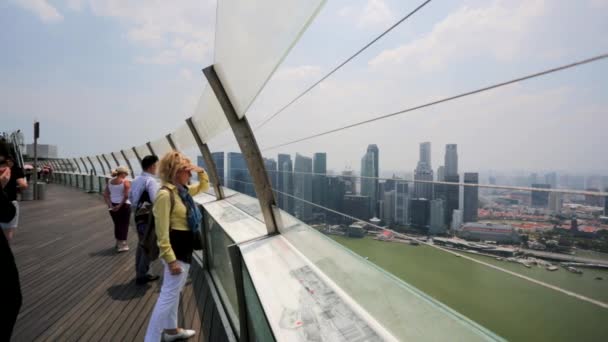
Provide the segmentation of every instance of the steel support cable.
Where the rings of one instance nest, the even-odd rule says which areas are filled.
[[[441,181],[419,180],[404,179],[368,176],[346,175],[331,175],[311,172],[291,171],[265,170],[267,172],[271,172],[295,174],[302,174],[314,176],[322,176],[330,178],[353,178],[379,180],[392,181],[399,183],[418,183],[433,184],[453,186],[474,187],[492,189],[519,191],[542,192],[551,193],[596,196],[604,197],[608,196],[608,192],[599,192],[583,190],[566,189],[538,188],[502,185],[482,184],[477,183],[451,182]],[[235,168],[231,170],[250,171],[247,169]]]
[[[380,34],[344,61],[337,66],[324,76],[306,89],[296,97],[273,114],[263,119],[261,123],[254,128],[254,131],[258,130],[264,126],[305,95],[336,72],[371,46],[391,31],[397,27],[433,0],[426,0],[417,7]]]
[[[503,82],[480,88],[460,94],[437,100],[391,113],[374,117],[370,119],[365,120],[319,133],[311,135],[269,147],[263,148],[262,151],[266,151],[286,146],[300,142],[316,138],[333,133],[378,121],[410,112],[469,96],[485,92],[494,89],[520,82],[543,76],[560,71],[608,58],[608,53],[606,53],[568,64],[549,69],[539,72]]]

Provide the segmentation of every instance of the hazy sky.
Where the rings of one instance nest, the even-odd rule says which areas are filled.
[[[192,114],[205,82],[200,69],[212,63],[215,17],[215,1],[39,0],[7,0],[0,2],[0,47],[0,112],[2,130],[30,129],[33,119],[41,120],[43,143],[57,144],[63,156],[92,155],[138,145],[171,132]],[[434,1],[256,133],[261,148],[267,147],[352,122],[422,104],[429,101],[608,52],[608,0]],[[413,170],[418,158],[418,142],[432,141],[433,169],[443,163],[445,143],[458,143],[461,171],[484,169],[547,169],[608,172],[605,131],[608,126],[608,59],[596,63],[426,109],[302,143],[264,152],[270,158],[281,152],[312,154],[317,151],[328,152],[328,168],[341,169],[347,165],[358,171],[361,158],[370,142],[380,146],[380,169]],[[247,113],[253,127],[422,1],[354,0],[328,1]],[[212,150],[236,150],[233,142],[226,133],[210,143]]]

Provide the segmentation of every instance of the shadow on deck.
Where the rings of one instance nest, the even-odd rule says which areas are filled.
[[[113,226],[105,205],[99,194],[88,194],[76,189],[51,184],[47,189],[47,201],[21,202],[21,222],[12,245],[19,271],[23,297],[23,303],[13,336],[14,341],[72,340],[95,341],[142,341],[150,315],[160,290],[160,281],[144,286],[136,286],[134,280],[135,273],[134,258],[137,238],[132,228],[129,233],[130,252],[118,254],[114,251]],[[196,298],[195,293],[204,293],[197,282],[196,290],[190,279],[182,294],[179,319],[180,326],[196,329],[198,334],[192,341],[202,340],[200,307],[204,307],[205,298]],[[192,267],[191,278],[198,278],[203,271],[197,267]],[[153,266],[153,273],[161,274],[161,265],[157,260]]]

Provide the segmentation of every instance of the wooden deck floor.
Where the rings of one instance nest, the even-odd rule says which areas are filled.
[[[57,185],[50,185],[47,190],[47,200],[21,203],[21,222],[12,245],[20,274],[23,297],[23,303],[13,336],[14,341],[142,341],[150,315],[157,298],[161,282],[155,282],[146,286],[136,286],[134,282],[135,270],[134,262],[137,237],[132,228],[129,233],[129,243],[131,251],[117,255],[113,248],[114,243],[112,222],[100,195],[84,193],[80,190]],[[189,280],[183,293],[180,308],[180,325],[196,329],[199,333],[193,341],[203,340],[200,334],[201,318],[196,307],[192,286]],[[152,267],[155,273],[160,275],[161,265],[157,260]]]

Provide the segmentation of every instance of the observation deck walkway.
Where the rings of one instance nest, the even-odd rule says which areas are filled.
[[[129,235],[130,252],[118,254],[114,251],[113,225],[102,199],[98,194],[88,194],[74,188],[50,184],[47,191],[48,199],[44,201],[21,202],[21,222],[12,246],[19,271],[23,297],[23,302],[13,336],[13,341],[142,341],[154,305],[158,296],[162,279],[144,286],[135,285],[134,257],[137,238],[132,229]],[[203,299],[196,297],[204,292],[194,286],[190,278],[182,294],[179,316],[180,325],[196,329],[199,334],[192,341],[202,341],[205,337],[200,335],[202,315],[197,307]],[[155,262],[152,267],[156,274],[162,274],[160,262]],[[192,267],[191,278],[195,278],[200,269]]]

